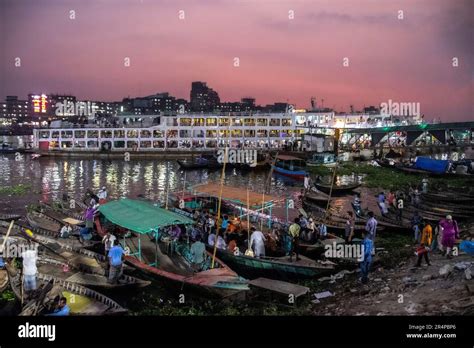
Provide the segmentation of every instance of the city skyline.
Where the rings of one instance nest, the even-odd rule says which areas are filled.
[[[32,92],[71,93],[81,100],[118,101],[127,96],[138,97],[166,91],[177,98],[189,99],[189,87],[192,81],[205,81],[218,92],[222,101],[235,102],[246,96],[253,96],[259,105],[288,101],[300,108],[309,108],[311,97],[316,97],[317,103],[341,111],[349,111],[351,104],[357,110],[391,100],[421,103],[421,112],[430,120],[436,117],[446,122],[473,119],[472,101],[473,89],[472,79],[473,63],[470,36],[472,24],[468,1],[419,1],[415,4],[405,1],[393,1],[381,4],[371,1],[326,1],[272,2],[272,6],[244,1],[207,1],[198,3],[142,0],[114,1],[113,12],[110,1],[44,1],[40,4],[31,0],[5,1],[0,3],[4,51],[0,57],[2,78],[0,97],[11,95],[25,96]],[[458,58],[459,66],[453,68],[452,57]],[[21,66],[15,66],[15,58],[21,58]],[[130,58],[130,66],[124,66],[124,58]],[[343,58],[348,58],[349,66],[343,67]],[[402,10],[403,20],[397,17]],[[71,10],[76,18],[71,19]]]

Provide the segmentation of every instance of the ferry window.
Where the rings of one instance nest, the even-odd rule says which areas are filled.
[[[154,130],[153,133],[153,137],[156,138],[163,138],[164,136],[163,132],[160,130]]]
[[[62,141],[61,144],[61,148],[72,148],[73,144],[72,141]]]
[[[244,126],[255,126],[255,119],[253,118],[245,118],[244,121]]]
[[[244,136],[247,137],[255,137],[255,130],[245,130],[244,132]]]
[[[292,120],[290,119],[282,119],[282,126],[291,126],[292,124]]]
[[[180,138],[187,138],[191,136],[190,132],[186,130],[180,130],[179,133]]]
[[[137,149],[138,147],[138,142],[136,141],[127,141],[127,148],[132,149]]]
[[[74,143],[74,147],[77,148],[85,148],[86,144],[86,142],[84,141],[77,141]]]
[[[140,144],[140,148],[151,148],[152,146],[152,142],[147,140],[148,141],[141,141]]]
[[[125,141],[121,140],[117,141],[114,141],[114,148],[125,148]]]
[[[112,131],[108,130],[102,130],[101,133],[101,138],[112,138]]]
[[[205,125],[205,121],[204,118],[195,118],[194,121],[194,126],[203,126]]]
[[[208,140],[206,143],[206,147],[210,148],[214,148],[217,147],[217,141],[215,140]]]
[[[90,138],[98,138],[99,134],[99,132],[97,131],[91,131],[93,130],[87,132],[87,137]]]
[[[257,125],[260,126],[267,126],[267,119],[262,118],[258,118],[260,119],[257,119]]]
[[[89,140],[87,143],[87,147],[90,148],[97,148],[98,146],[98,141],[94,140]]]
[[[220,130],[219,133],[219,137],[228,137],[229,135],[229,131],[225,130]]]
[[[173,138],[177,137],[177,130],[168,130],[167,133],[167,138]]]
[[[207,118],[206,122],[207,126],[216,126],[217,124],[217,118]]]
[[[150,138],[151,136],[151,131],[149,130],[141,130],[140,137],[145,138]]]
[[[238,118],[232,118],[232,120],[231,125],[234,126],[242,126],[242,119]]]
[[[45,139],[49,138],[50,134],[50,131],[40,131],[39,133],[39,137],[43,139]]]
[[[240,130],[233,130],[232,133],[232,137],[242,137],[242,131]]]
[[[195,131],[191,132],[194,133],[190,136],[194,137],[203,138],[204,136],[204,130],[197,130],[199,131]]]
[[[130,138],[137,138],[138,136],[138,131],[136,130],[127,130],[127,137]]]
[[[75,138],[85,138],[86,132],[84,131],[75,131],[74,134],[75,134]]]
[[[270,133],[270,137],[277,137],[279,136],[279,132],[276,130],[271,130]]]
[[[180,125],[181,126],[192,126],[192,119],[190,118],[181,118],[179,119]]]
[[[114,137],[117,138],[124,138],[125,136],[125,131],[123,130],[114,130]]]
[[[217,131],[215,130],[206,130],[206,137],[209,138],[213,138],[217,137]]]
[[[280,126],[280,119],[277,119],[274,118],[270,119],[270,126]]]
[[[257,137],[267,137],[267,131],[265,130],[257,130]]]
[[[229,122],[230,122],[229,118],[225,117],[221,117],[220,119],[219,117],[219,126],[229,126]]]
[[[165,144],[164,141],[153,141],[153,147],[156,148],[164,148]]]
[[[72,138],[73,136],[73,131],[61,131],[61,138]]]

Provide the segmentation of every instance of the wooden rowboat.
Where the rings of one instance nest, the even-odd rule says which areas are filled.
[[[332,195],[341,195],[350,194],[352,191],[361,186],[361,184],[359,183],[351,183],[353,184],[337,185],[333,185],[332,188]],[[329,184],[315,183],[315,187],[319,190],[327,194],[331,191],[331,185]]]
[[[39,315],[44,314],[49,306],[57,296],[62,296],[66,297],[68,306],[70,306],[70,315],[87,315],[91,316],[98,315],[112,315],[125,314],[127,310],[108,297],[95,291],[73,282],[56,278],[47,274],[37,273],[38,292],[40,292],[46,287],[47,292],[42,294],[41,298],[26,298],[27,301],[20,315]],[[25,299],[22,295],[21,286],[21,272],[15,267],[11,265],[7,265],[7,269],[10,281],[10,285],[16,297],[20,300]]]
[[[37,211],[31,211],[27,213],[27,219],[31,226],[36,228],[40,228],[44,230],[48,230],[54,233],[59,234],[60,231],[62,227],[62,224],[42,213]]]
[[[290,262],[288,256],[282,257],[265,257],[257,258],[243,255],[237,256],[226,250],[217,249],[217,256],[226,263],[239,274],[247,278],[252,279],[262,277],[280,280],[317,278],[334,272],[335,266],[333,262],[326,262],[316,261],[300,255],[301,261]],[[208,251],[213,251],[214,247],[207,245]]]

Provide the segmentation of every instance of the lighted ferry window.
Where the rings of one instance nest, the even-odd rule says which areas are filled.
[[[51,137],[51,138],[55,138],[55,139],[59,138],[59,131],[53,131]]]
[[[233,130],[232,133],[232,137],[242,137],[242,131],[240,130]]]
[[[101,133],[101,138],[112,138],[112,131],[108,130],[102,130]]]
[[[244,136],[247,137],[255,137],[255,130],[245,130],[244,132]]]
[[[221,117],[220,119],[219,117],[219,126],[229,126],[229,120],[230,122],[229,118],[225,117]]]
[[[253,118],[244,118],[244,126],[255,126],[255,119]]]
[[[172,138],[177,137],[177,130],[168,130],[167,132],[167,136],[168,138]]]
[[[231,125],[234,126],[242,126],[242,119],[240,118],[232,118],[232,122]]]
[[[270,137],[277,137],[279,136],[279,132],[276,130],[271,130],[270,133]]]
[[[162,138],[164,137],[164,133],[160,130],[154,130],[153,133],[153,137],[156,138]]]
[[[61,131],[61,138],[72,138],[73,136],[73,131]]]
[[[195,118],[194,121],[194,126],[203,126],[205,125],[205,121],[204,118]]]
[[[141,130],[140,137],[143,138],[150,138],[151,136],[151,131],[149,130]]]
[[[39,133],[39,137],[43,139],[49,138],[50,134],[50,131],[40,131]]]
[[[267,131],[265,130],[258,130],[257,133],[257,137],[267,137]]]
[[[206,137],[211,138],[215,138],[217,135],[217,131],[215,130],[206,130]]]
[[[207,118],[206,122],[207,126],[216,126],[217,124],[217,118]]]
[[[274,118],[270,119],[270,126],[280,126],[280,119],[277,119]]]
[[[282,119],[282,126],[291,126],[292,124],[292,120],[290,119]]]
[[[136,130],[127,130],[127,137],[130,138],[137,138],[138,136],[138,131]]]
[[[125,131],[123,130],[114,130],[114,138],[124,138],[125,136]]]
[[[206,147],[211,148],[215,148],[217,145],[217,141],[213,140],[208,140],[206,143]]]
[[[86,142],[84,141],[75,141],[74,146],[76,148],[85,148],[86,144]]]
[[[84,131],[75,131],[74,133],[74,137],[77,138],[85,138],[86,132]]]
[[[192,119],[190,118],[180,118],[179,120],[180,126],[192,126]]]
[[[87,132],[87,137],[90,138],[98,138],[99,132],[94,130],[93,132],[92,130]]]
[[[266,119],[261,118],[257,119],[257,125],[260,126],[267,126],[267,119]]]
[[[61,148],[72,148],[73,144],[72,141],[62,141],[61,144]]]

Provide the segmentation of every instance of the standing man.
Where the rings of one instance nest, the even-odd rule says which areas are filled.
[[[379,207],[381,211],[382,216],[385,216],[388,212],[388,210],[385,203],[385,196],[384,192],[380,192],[377,199]]]
[[[122,269],[124,257],[124,250],[120,245],[117,239],[114,242],[114,246],[109,250],[108,257],[110,266],[108,282],[113,284],[117,283],[118,280],[122,274]]]
[[[361,280],[364,285],[368,282],[368,275],[370,267],[372,261],[372,257],[374,246],[373,241],[369,238],[369,234],[368,232],[364,232],[362,233],[363,237],[362,245],[363,249],[363,259],[360,264],[361,273],[362,277]]]
[[[202,268],[204,262],[206,258],[206,251],[205,244],[201,242],[201,237],[202,236],[198,235],[196,237],[196,241],[192,244],[190,250],[192,257],[192,266],[195,272],[199,272]]]
[[[432,241],[432,229],[431,225],[427,222],[425,220],[423,229],[421,235],[421,239],[419,248],[417,250],[418,259],[416,264],[415,267],[419,267],[421,266],[422,258],[424,257],[427,264],[428,265],[430,265],[430,261],[428,255]]]
[[[291,246],[290,256],[289,261],[292,262],[293,253],[294,254],[296,254],[296,261],[300,260],[299,255],[299,239],[301,230],[299,218],[294,218],[294,223],[290,225],[289,230],[289,234],[292,240]]]
[[[427,178],[423,178],[422,181],[422,191],[424,194],[428,193],[428,180]]]
[[[107,231],[106,235],[103,237],[102,241],[103,245],[104,243],[105,255],[108,256],[110,250],[114,245],[114,243],[116,239],[116,237],[108,231]]]
[[[253,251],[256,258],[260,258],[260,256],[265,256],[265,238],[264,234],[260,231],[257,231],[254,226],[253,228],[252,226],[251,230],[250,247]]]
[[[107,195],[107,191],[105,186],[101,188],[98,193],[99,204],[103,204],[106,203]]]
[[[375,241],[377,225],[378,223],[374,216],[374,213],[370,211],[368,214],[369,218],[367,222],[365,227],[365,231],[367,232],[368,237],[372,242],[372,253],[375,254]]]
[[[304,187],[306,192],[310,190],[311,186],[309,174],[306,174],[304,178]]]
[[[354,233],[355,219],[353,214],[352,211],[347,211],[348,217],[346,221],[345,228],[345,241],[346,243],[350,243],[352,239]]]

